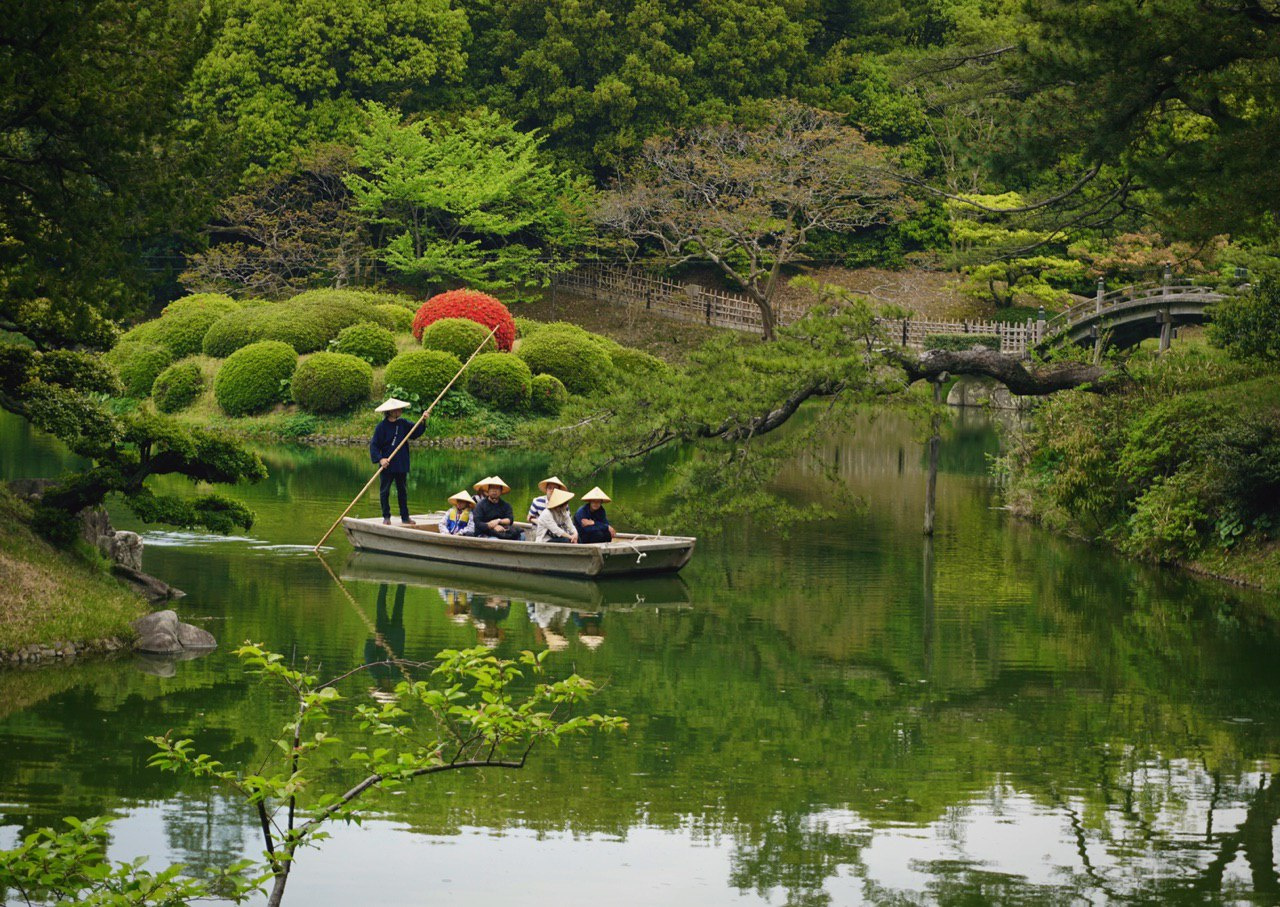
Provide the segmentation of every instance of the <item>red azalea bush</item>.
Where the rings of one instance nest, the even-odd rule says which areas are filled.
[[[415,338],[421,341],[424,329],[435,321],[445,318],[464,318],[477,323],[488,329],[498,326],[494,338],[500,351],[510,351],[516,336],[515,322],[507,307],[490,295],[474,290],[460,289],[444,292],[431,298],[419,308],[413,320],[412,331]]]

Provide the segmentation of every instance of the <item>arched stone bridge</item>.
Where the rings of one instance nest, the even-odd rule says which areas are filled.
[[[1227,297],[1216,289],[1185,282],[1173,282],[1167,278],[1161,285],[1127,286],[1108,292],[1100,279],[1096,298],[1081,302],[1056,315],[1044,324],[1039,341],[1042,346],[1071,342],[1083,345],[1129,347],[1149,338],[1159,337],[1161,351],[1168,348],[1176,325],[1205,323],[1207,308]]]

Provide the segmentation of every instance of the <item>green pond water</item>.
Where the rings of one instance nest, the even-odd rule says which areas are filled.
[[[363,449],[263,448],[271,478],[240,492],[259,518],[244,538],[147,530],[145,568],[188,592],[178,611],[222,640],[215,655],[171,665],[123,659],[0,673],[0,846],[66,815],[117,815],[111,855],[208,867],[260,850],[253,819],[235,798],[147,767],[148,735],[175,728],[230,765],[261,761],[284,715],[279,697],[247,680],[229,649],[248,638],[338,673],[393,652],[424,661],[440,649],[486,642],[505,654],[549,648],[552,673],[580,672],[605,686],[593,705],[630,717],[630,732],[537,751],[523,772],[430,778],[370,802],[372,816],[300,857],[285,903],[319,905],[515,902],[530,904],[1276,903],[1280,898],[1275,849],[1280,800],[1271,770],[1280,748],[1280,632],[1257,595],[1147,567],[1033,529],[1006,516],[986,470],[998,436],[984,419],[958,421],[942,447],[937,538],[921,538],[925,458],[908,422],[890,413],[794,462],[780,485],[795,501],[819,501],[841,480],[867,500],[865,511],[795,524],[787,539],[738,522],[703,540],[681,578],[596,585],[498,575],[445,575],[388,558],[355,557],[341,538],[326,555],[356,603],[350,602],[309,549],[371,470]],[[505,476],[518,510],[551,465],[533,454],[505,451],[415,453],[411,485],[417,511],[489,472]],[[68,460],[57,446],[9,418],[0,423],[4,477],[56,474]],[[626,502],[662,496],[662,463],[600,479],[618,502],[610,514],[625,527]],[[374,674],[344,689],[355,698],[396,678]]]

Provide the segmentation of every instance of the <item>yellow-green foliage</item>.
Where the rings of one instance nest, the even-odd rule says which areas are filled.
[[[558,326],[546,325],[533,336],[523,340],[517,355],[526,362],[532,372],[549,374],[558,378],[571,393],[588,395],[602,389],[610,378],[612,363],[610,356],[590,333],[581,329],[571,330]]]
[[[293,397],[302,409],[314,413],[332,413],[347,410],[357,403],[368,400],[371,392],[373,375],[372,366],[365,360],[349,354],[321,352],[304,359],[294,372],[291,384]]]
[[[523,411],[529,407],[532,379],[532,374],[524,361],[511,353],[482,353],[472,361],[466,373],[468,391],[475,397],[504,411]]]
[[[374,306],[374,311],[378,317],[378,322],[389,330],[395,333],[407,333],[411,331],[414,314],[413,310],[401,305],[393,303],[385,303]]]
[[[422,335],[422,348],[445,351],[458,357],[460,361],[465,361],[485,339],[489,331],[477,322],[462,318],[444,318],[432,323],[425,328]],[[491,337],[484,347],[485,352],[491,352],[497,349],[495,342]]]
[[[238,416],[259,412],[286,399],[288,382],[297,366],[297,353],[289,345],[279,341],[262,341],[248,345],[229,356],[219,369],[214,382],[214,391],[218,404],[227,415]]]
[[[556,377],[546,374],[540,374],[533,377],[531,384],[530,407],[535,412],[548,415],[558,415],[568,399],[568,393],[562,382]]]
[[[395,339],[389,330],[377,324],[364,322],[342,329],[333,344],[334,351],[358,357],[375,366],[385,365],[397,354],[397,347]]]
[[[156,378],[173,360],[173,356],[169,350],[155,343],[127,340],[119,343],[106,355],[107,361],[116,371],[127,395],[135,397],[147,397]]]
[[[384,373],[384,382],[389,392],[401,395],[406,401],[424,406],[429,404],[461,369],[461,361],[453,354],[437,350],[415,350],[399,354],[388,364]]]
[[[204,388],[204,378],[200,366],[195,362],[188,360],[171,365],[159,374],[153,383],[151,394],[158,410],[165,413],[177,412],[189,406],[200,396]]]

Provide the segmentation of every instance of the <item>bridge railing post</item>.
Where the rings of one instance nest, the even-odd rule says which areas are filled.
[[[1096,312],[1101,313],[1103,308],[1103,304],[1106,291],[1106,280],[1104,276],[1100,276],[1098,279],[1096,293]]]
[[[1172,276],[1172,268],[1169,264],[1164,267],[1162,278],[1162,295],[1167,296],[1171,294]]]

